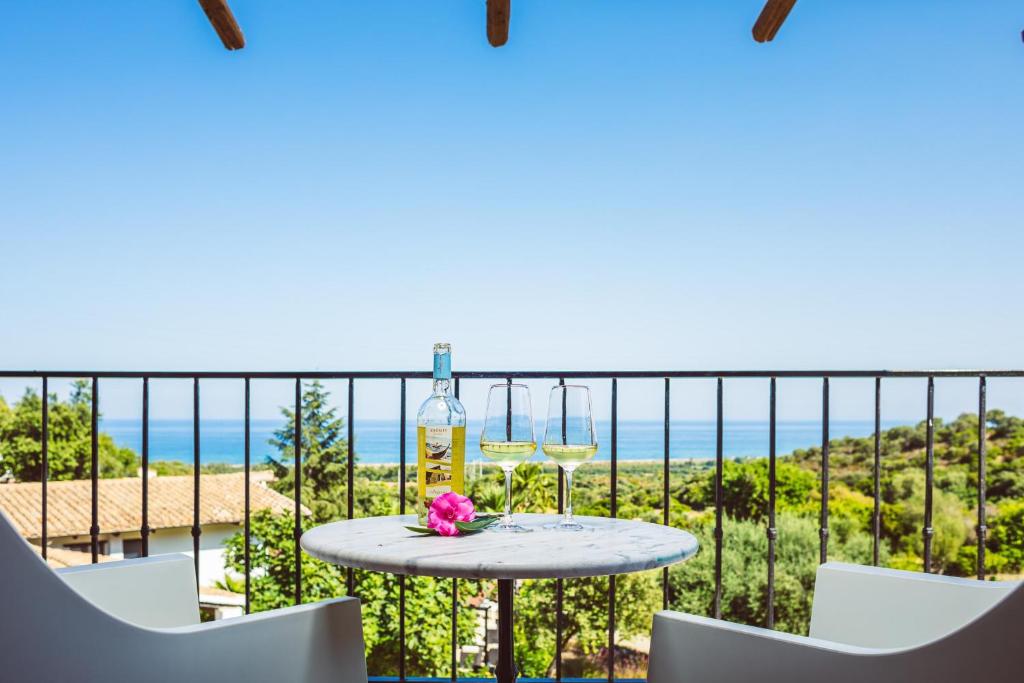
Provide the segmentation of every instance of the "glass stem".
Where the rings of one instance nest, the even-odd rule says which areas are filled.
[[[513,526],[512,515],[512,470],[506,469],[504,470],[505,478],[505,500],[504,517],[502,521],[503,526]]]
[[[573,471],[566,469],[564,471],[566,483],[566,503],[564,519],[564,524],[569,524],[573,523],[572,492],[572,477]]]

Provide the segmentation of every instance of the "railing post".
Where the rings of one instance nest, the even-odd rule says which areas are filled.
[[[245,587],[245,613],[249,614],[251,610],[251,504],[250,496],[251,460],[251,413],[250,378],[246,377],[244,381],[244,481],[244,555]]]
[[[507,394],[506,401],[506,441],[511,441],[512,417],[512,377],[506,377],[506,390]]]
[[[407,390],[405,377],[400,379],[400,440],[399,451],[400,455],[399,478],[399,511],[403,516],[406,511],[406,398]],[[405,575],[399,575],[399,683],[406,683],[406,646],[405,639],[406,613],[406,579]]]
[[[302,604],[302,562],[300,540],[303,533],[301,508],[302,490],[302,423],[303,419],[302,388],[302,382],[301,377],[295,377],[294,436],[294,527],[293,532],[295,585],[294,601],[296,605]]]
[[[99,396],[98,377],[93,375],[92,380],[91,409],[91,470],[90,474],[91,486],[91,519],[90,536],[91,560],[94,564],[98,562],[99,549],[98,496],[99,463],[98,450],[98,414]]]
[[[142,557],[150,557],[150,378],[143,376],[142,381],[142,524],[139,530],[142,540]]]
[[[770,382],[770,411],[769,434],[769,472],[768,529],[767,527],[768,553],[767,602],[766,608],[767,614],[767,628],[774,629],[775,621],[774,603],[775,593],[775,574],[777,530],[776,525],[776,377],[771,377]]]
[[[820,519],[820,563],[824,564],[827,560],[829,532],[828,526],[829,516],[829,462],[830,448],[829,425],[829,379],[826,375],[823,379],[822,400],[822,451],[821,474],[821,496]]]
[[[399,478],[399,512],[404,515],[406,511],[406,471],[407,465],[406,456],[407,450],[406,441],[407,435],[406,431],[407,409],[407,393],[406,378],[400,379],[400,420],[399,451],[400,455]]]
[[[564,622],[564,580],[560,578],[556,580],[556,644],[555,677],[557,683],[561,683],[562,679],[563,656],[562,645]],[[557,512],[562,515],[564,506],[564,480],[562,467],[556,464],[555,471],[558,487]],[[561,394],[562,403],[561,422],[561,432],[562,444],[566,443],[567,435],[566,396],[564,390]],[[565,386],[565,378],[561,376],[558,380],[559,386]]]
[[[41,487],[41,553],[44,560],[48,558],[48,489],[49,467],[48,453],[49,439],[48,379],[45,375],[42,379],[41,428],[41,471],[40,475]]]
[[[354,378],[348,378],[347,411],[347,513],[348,519],[354,519],[354,469],[355,461],[354,438]],[[347,595],[355,597],[355,580],[353,568],[349,567],[346,572]]]
[[[873,566],[879,566],[879,552],[881,529],[880,498],[881,474],[881,378],[875,377],[874,444],[873,481],[873,494],[874,498],[872,520],[873,546]]]
[[[617,518],[617,401],[618,397],[617,378],[613,377],[611,387],[611,495],[610,513],[612,518]],[[613,682],[615,674],[615,640],[616,618],[616,578],[613,574],[609,579],[609,600],[607,677],[609,682]]]
[[[715,553],[715,571],[714,618],[721,619],[722,577],[723,514],[723,469],[724,465],[723,442],[724,423],[723,418],[723,377],[718,377],[717,382],[716,415],[716,458],[715,481],[715,526],[714,531]]]
[[[985,569],[987,532],[986,519],[986,458],[987,436],[987,380],[983,374],[979,379],[978,447],[978,481],[977,485],[978,513],[977,536],[977,577],[980,581],[985,579],[986,573]]]
[[[924,524],[922,531],[924,551],[923,568],[924,573],[930,573],[931,569],[933,529],[933,492],[934,470],[934,378],[929,376],[927,387],[926,455],[926,478]]]
[[[193,381],[193,525],[191,530],[193,541],[194,560],[196,580],[198,586],[200,577],[200,539],[201,533],[200,516],[200,397],[199,378],[194,376]]]
[[[663,524],[667,527],[670,523],[670,379],[666,377],[664,381],[664,429],[663,446],[664,450],[663,473]],[[669,606],[669,569],[665,567],[662,573],[663,610],[667,610]]]
[[[143,381],[142,422],[142,482],[141,535],[142,555],[147,558],[149,554],[149,536],[150,532],[148,518],[149,476],[149,378],[144,376]]]
[[[556,473],[558,481],[558,513],[562,514],[564,505],[564,473],[560,465],[556,465]],[[567,441],[567,410],[566,412],[567,398],[565,391],[560,392],[562,404],[561,417],[561,438],[564,445]],[[565,378],[559,378],[558,382],[559,386],[565,386]]]

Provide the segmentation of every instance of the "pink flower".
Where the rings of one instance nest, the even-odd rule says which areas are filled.
[[[441,536],[454,536],[460,533],[455,523],[457,521],[467,522],[473,521],[476,515],[474,505],[469,498],[453,492],[449,492],[435,498],[430,507],[428,514],[428,527],[436,530]]]

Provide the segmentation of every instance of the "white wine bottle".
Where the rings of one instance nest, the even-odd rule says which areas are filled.
[[[428,509],[435,498],[449,492],[464,493],[464,479],[466,415],[461,403],[452,393],[451,366],[451,346],[445,342],[434,345],[433,378],[433,392],[420,407],[417,416],[417,450],[418,456],[417,499],[417,512],[419,524],[426,525]]]

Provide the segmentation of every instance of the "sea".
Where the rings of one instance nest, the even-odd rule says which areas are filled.
[[[354,451],[359,464],[398,464],[400,455],[400,424],[393,420],[355,420],[354,425]],[[240,420],[209,419],[200,421],[200,463],[242,464],[244,460],[244,423]],[[664,456],[664,423],[660,421],[620,421],[617,426],[617,457],[619,461],[661,460]],[[193,461],[193,424],[191,419],[153,419],[149,427],[150,460]],[[670,459],[714,459],[716,451],[716,424],[712,421],[672,421],[670,425]],[[756,457],[768,455],[770,425],[765,421],[726,421],[723,430],[723,452],[726,458]],[[779,455],[821,444],[822,430],[820,421],[778,421],[776,427],[776,446]],[[251,463],[258,464],[279,454],[269,441],[274,432],[284,427],[280,419],[251,420]],[[139,420],[103,419],[100,430],[111,435],[117,444],[141,453],[141,424]],[[833,421],[829,425],[831,438],[870,436],[874,431],[874,421]],[[599,450],[594,460],[610,460],[611,426],[610,422],[597,422]],[[476,444],[482,425],[471,420],[467,427],[467,461],[485,460]],[[415,462],[416,444],[415,422],[406,426],[406,450],[408,462]],[[903,423],[882,421],[883,430]],[[543,424],[538,424],[537,435],[543,434]]]

